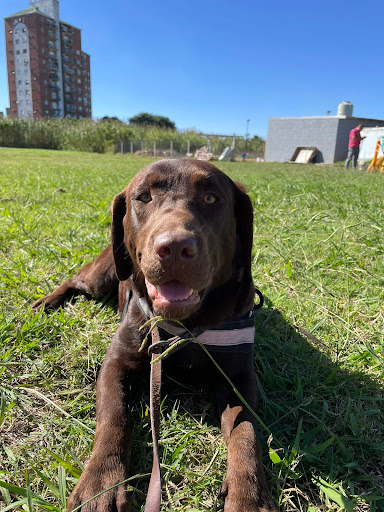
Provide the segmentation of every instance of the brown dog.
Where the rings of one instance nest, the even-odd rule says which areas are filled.
[[[149,373],[149,359],[146,351],[139,351],[144,335],[139,329],[146,320],[147,310],[164,318],[163,327],[172,329],[172,320],[182,321],[186,328],[202,333],[199,338],[253,409],[257,408],[257,391],[253,363],[253,329],[248,326],[255,293],[251,275],[251,257],[253,226],[252,204],[244,189],[211,164],[199,161],[181,160],[162,160],[142,168],[123,192],[115,197],[113,205],[112,244],[93,262],[86,266],[52,293],[36,302],[33,307],[58,308],[69,297],[81,293],[98,298],[109,292],[118,292],[122,322],[109,347],[97,381],[97,424],[92,456],[68,501],[68,511],[72,510],[99,493],[128,477],[130,429],[127,416],[128,407],[125,390],[134,383],[139,370]],[[257,439],[255,419],[235,394],[231,387],[199,345],[191,342],[164,361],[164,373],[177,379],[204,386],[211,391],[221,416],[222,431],[228,450],[228,468],[222,491],[225,512],[275,512],[276,508],[269,494],[262,465],[262,453]],[[82,506],[82,512],[127,511],[129,503],[123,484]],[[228,331],[231,322],[236,330]]]

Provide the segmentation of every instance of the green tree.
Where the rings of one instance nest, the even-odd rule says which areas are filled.
[[[251,149],[251,150],[260,152],[264,151],[265,141],[264,139],[256,135],[254,136],[248,141]]]
[[[166,128],[174,130],[176,129],[176,124],[168,118],[163,116],[155,115],[147,113],[140,113],[134,116],[129,119],[129,123],[135,125],[148,126],[153,125],[151,126],[156,126],[162,128]]]
[[[118,117],[114,116],[110,117],[111,116],[104,116],[97,121],[100,122],[117,122],[124,123]]]

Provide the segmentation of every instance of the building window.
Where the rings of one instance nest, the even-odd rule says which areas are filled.
[[[45,100],[44,103],[46,105],[48,105],[48,100]]]
[[[19,39],[16,39],[15,42],[15,44],[19,44]]]
[[[24,48],[23,50],[23,54],[26,54],[27,53],[27,49]]]
[[[16,50],[16,54],[19,55],[20,54],[20,50]]]

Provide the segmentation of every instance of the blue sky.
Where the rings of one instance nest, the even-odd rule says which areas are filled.
[[[379,2],[367,1],[325,0],[321,2],[283,1],[278,0],[265,2],[245,0],[239,2],[223,0],[160,1],[148,0],[135,1],[123,0],[60,0],[60,18],[82,29],[82,49],[91,55],[92,108],[94,117],[116,116],[124,120],[142,111],[169,117],[181,129],[193,128],[203,132],[244,135],[249,118],[249,134],[267,137],[268,117],[325,115],[329,109],[335,116],[339,102],[346,100],[354,103],[354,116],[384,119],[384,70],[383,13]],[[4,34],[0,39],[0,111],[8,107],[8,93]],[[0,0],[1,18],[28,7],[30,0]]]

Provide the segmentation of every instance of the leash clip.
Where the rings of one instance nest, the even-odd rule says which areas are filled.
[[[150,356],[154,353],[159,354],[158,349],[159,349],[170,346],[169,345],[171,340],[160,340],[160,341],[153,343],[148,347],[148,355]]]

